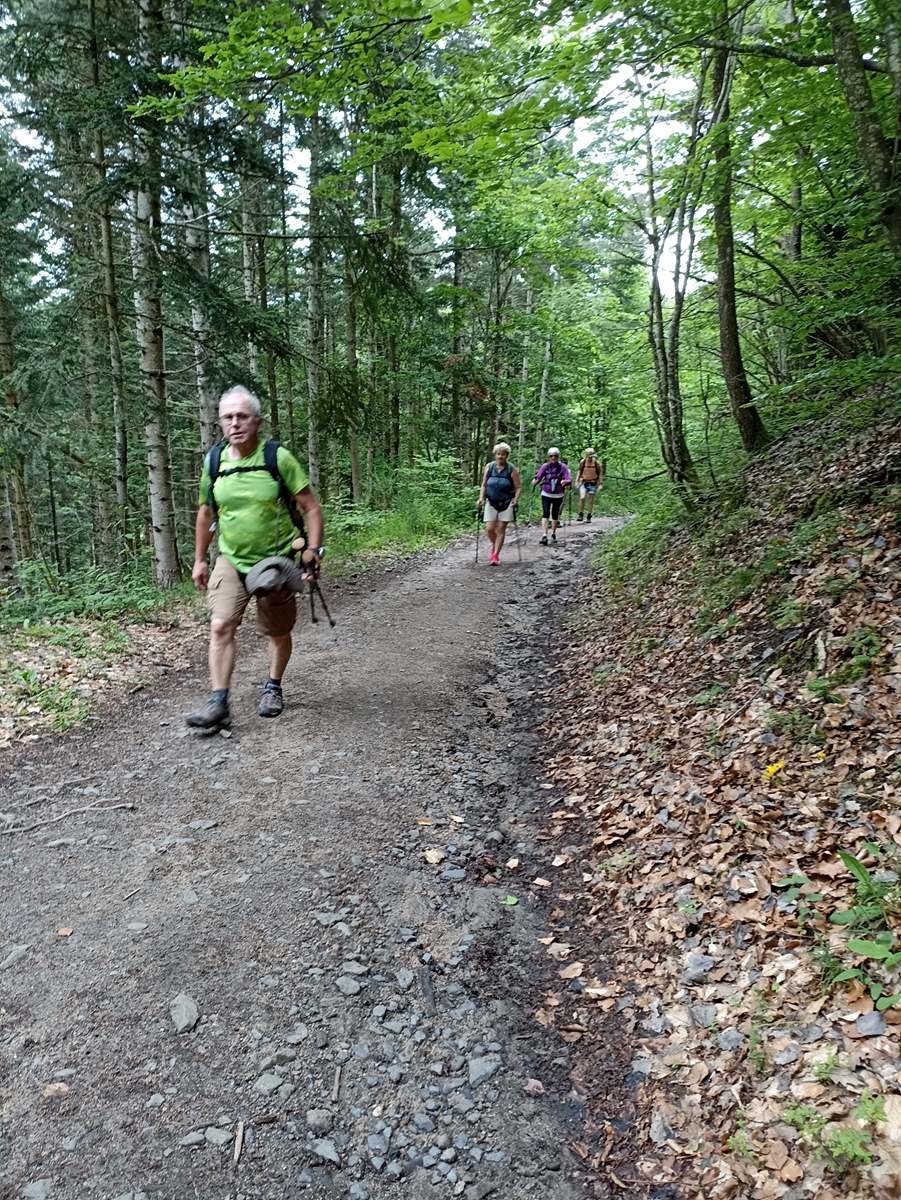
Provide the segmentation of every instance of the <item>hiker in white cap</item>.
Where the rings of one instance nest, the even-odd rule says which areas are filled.
[[[551,447],[547,454],[547,460],[537,471],[532,481],[533,485],[541,485],[542,517],[542,535],[539,544],[548,545],[548,530],[550,526],[550,543],[557,544],[556,532],[559,525],[559,517],[566,491],[572,484],[572,478],[568,466],[562,461],[559,448]]]

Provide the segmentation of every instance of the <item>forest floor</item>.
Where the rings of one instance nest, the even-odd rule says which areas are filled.
[[[159,672],[152,687],[110,679],[108,705],[85,728],[5,750],[0,803],[0,983],[0,1195],[11,1200],[92,1196],[167,1198],[385,1196],[573,1200],[592,1193],[586,1092],[573,1082],[573,1034],[535,1022],[536,996],[555,979],[558,965],[548,954],[543,899],[554,868],[539,839],[546,789],[535,723],[554,689],[548,642],[566,595],[586,573],[590,543],[614,521],[568,528],[559,546],[542,550],[531,532],[520,564],[512,544],[500,569],[474,563],[472,540],[345,581],[330,594],[338,626],[302,624],[283,718],[266,723],[254,714],[265,661],[255,629],[242,629],[232,735],[198,739],[184,730],[183,715],[205,694],[204,629],[192,623],[146,630],[142,666]],[[622,1123],[630,1051],[623,1041],[606,1047],[593,1086],[605,1078],[609,1115]],[[610,1161],[628,1179],[634,1150],[626,1133]],[[624,1194],[611,1183],[594,1194]]]

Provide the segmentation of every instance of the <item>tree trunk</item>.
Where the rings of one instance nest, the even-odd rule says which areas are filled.
[[[92,156],[99,197],[97,215],[100,234],[100,248],[103,301],[111,385],[114,446],[114,477],[116,520],[120,543],[120,553],[124,553],[128,531],[128,494],[127,490],[128,442],[126,392],[120,333],[121,326],[115,260],[115,250],[110,206],[106,199],[107,178],[104,140],[99,125],[94,128],[92,139]],[[101,89],[100,56],[96,32],[96,2],[90,0],[90,42],[92,85],[98,97]]]
[[[34,558],[35,553],[33,523],[25,479],[24,456],[15,448],[7,456],[6,474],[9,488],[16,544],[20,559]],[[2,279],[0,277],[0,377],[9,377],[15,366],[15,347],[11,317],[7,304]],[[20,396],[14,385],[7,379],[4,389],[5,408],[9,414],[6,420],[8,426],[15,423],[15,413],[19,406]]]
[[[191,289],[190,300],[194,370],[198,409],[198,418],[201,449],[203,453],[218,440],[218,411],[216,390],[209,373],[209,363],[211,358],[212,328],[203,293],[210,280],[210,260],[207,175],[201,162],[192,165],[188,178],[188,187],[183,206],[185,222],[185,243],[188,256],[197,284]]]
[[[345,255],[345,299],[346,303],[345,324],[346,354],[348,373],[348,445],[351,467],[351,479],[353,502],[360,505],[363,500],[358,431],[359,425],[359,370],[357,344],[357,315],[356,282],[351,264]]]
[[[528,387],[531,341],[531,323],[533,296],[531,287],[527,286],[525,298],[524,314],[526,323],[524,338],[523,353],[520,377],[520,407],[517,452],[517,464],[521,464],[525,446],[528,397]]]
[[[839,81],[854,122],[858,158],[879,205],[879,215],[890,244],[897,255],[901,255],[901,192],[894,174],[894,164],[890,141],[885,136],[866,72],[861,63],[861,53],[850,0],[825,0],[825,11],[831,34]]]
[[[0,475],[0,589],[14,590],[17,586],[16,567],[16,550],[9,494],[8,481],[5,475]]]
[[[465,468],[466,451],[461,398],[461,376],[462,338],[461,303],[460,299],[462,286],[462,251],[459,246],[455,246],[453,252],[452,338],[451,351],[451,415],[452,437],[459,459],[461,471]]]
[[[246,168],[241,172],[240,181],[242,245],[242,273],[244,296],[249,316],[257,305],[256,271],[255,254],[257,233],[256,222],[257,189],[255,184],[250,182]],[[255,339],[252,334],[248,336],[247,347],[248,372],[255,388],[257,386],[258,370],[258,352]]]
[[[308,183],[309,187],[308,234],[309,240],[307,289],[308,293],[306,367],[308,395],[308,470],[312,486],[316,491],[320,486],[320,444],[319,417],[321,406],[321,376],[324,345],[324,255],[322,205],[319,190],[324,172],[324,136],[321,113],[317,110],[310,119],[309,151],[310,155]],[[322,23],[322,0],[313,0],[310,10],[310,22],[317,27]]]
[[[550,369],[552,360],[552,335],[547,334],[544,345],[542,368],[536,417],[534,452],[535,462],[540,463],[545,457],[543,444],[545,437],[544,421],[549,390]]]
[[[723,372],[732,412],[738,426],[744,450],[755,453],[766,444],[767,436],[763,422],[754,403],[742,356],[737,313],[733,228],[731,204],[732,182],[732,162],[729,97],[733,75],[732,57],[728,51],[717,51],[713,74],[713,94],[716,120],[712,130],[714,145],[714,226],[717,250],[717,289],[720,353]]]
[[[293,445],[294,437],[294,416],[293,367],[290,349],[293,345],[291,313],[292,308],[291,297],[289,258],[290,257],[287,214],[287,182],[285,173],[284,152],[285,122],[283,108],[280,104],[279,115],[279,181],[280,203],[280,227],[282,242],[281,266],[283,302],[283,331],[284,341],[289,350],[284,362],[285,402],[287,425],[287,439],[289,444]]]
[[[266,372],[269,403],[269,417],[272,434],[277,439],[280,435],[280,428],[275,355],[270,345],[266,350]],[[258,237],[258,272],[260,309],[264,313],[268,311],[268,281],[266,255],[266,236],[261,233]]]
[[[135,288],[136,330],[140,356],[145,419],[145,440],[153,547],[157,582],[162,587],[174,586],[180,575],[176,540],[168,434],[166,383],[161,293],[160,250],[161,216],[160,148],[158,135],[152,126],[142,122],[137,125],[134,148],[134,162],[137,182],[134,194],[134,216],[132,242]],[[159,51],[162,23],[161,0],[143,0],[139,9],[140,56],[144,66],[155,73],[161,70]]]

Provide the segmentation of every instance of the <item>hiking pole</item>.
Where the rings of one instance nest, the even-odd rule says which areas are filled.
[[[315,614],[315,605],[314,596],[318,595],[320,604],[332,629],[336,626],[336,621],[332,618],[323,593],[317,579],[311,579],[310,587],[311,621],[318,624],[318,618]]]
[[[520,536],[517,515],[517,506],[514,504],[513,515],[513,522],[516,539],[516,546],[518,554],[518,561],[522,563],[522,553],[520,541]]]
[[[479,561],[479,543],[481,528],[481,515],[480,508],[477,504],[475,517],[476,525],[475,554],[475,564],[477,565]]]

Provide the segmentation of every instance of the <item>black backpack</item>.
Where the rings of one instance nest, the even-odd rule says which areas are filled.
[[[302,514],[297,508],[295,500],[278,468],[277,456],[280,443],[274,439],[269,439],[264,444],[263,465],[221,467],[222,454],[228,443],[224,440],[217,443],[209,450],[207,468],[210,481],[208,496],[209,505],[213,514],[213,528],[218,521],[218,511],[214,494],[214,485],[217,478],[232,474],[266,470],[278,484],[279,498],[286,508],[293,523],[300,532],[305,535],[305,531]]]
[[[509,464],[502,470],[498,470],[496,463],[492,462],[486,475],[485,492],[488,501],[498,512],[505,511],[512,502],[515,495],[515,485],[512,479],[513,467]]]

